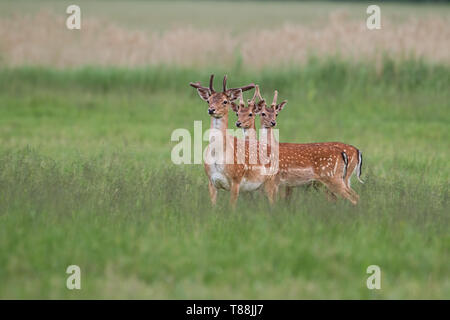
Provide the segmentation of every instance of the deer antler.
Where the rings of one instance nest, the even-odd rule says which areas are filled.
[[[226,87],[227,79],[227,75],[225,75],[223,81],[223,92],[226,92]]]
[[[241,89],[238,91],[240,91],[239,96],[239,106],[241,107],[245,107],[245,103],[243,97],[243,93]]]
[[[247,91],[251,89],[255,88],[255,84],[253,83],[250,84],[246,86],[235,88],[228,89],[228,91],[239,89],[243,91]],[[226,92],[227,90],[226,86],[227,82],[227,75],[225,75],[223,81],[223,92]],[[213,90],[211,84],[210,87],[210,89]],[[210,80],[210,83],[211,83],[212,80]],[[214,75],[210,76],[213,77],[213,76]],[[215,91],[211,91],[213,92]]]
[[[259,100],[262,101],[265,99],[261,96],[260,90],[258,85],[256,85],[255,94],[257,94]]]
[[[245,86],[244,86],[236,88],[231,88],[226,91],[230,92],[229,91],[239,90],[239,89],[243,91],[243,92],[246,91],[250,90],[254,88],[255,88],[255,84],[253,83],[250,84]]]
[[[255,85],[255,91],[253,96],[251,100],[249,101],[247,102],[249,103],[253,103],[251,104],[255,103],[255,100],[257,96],[260,97],[260,95],[259,86],[257,85]]]
[[[235,90],[242,90],[243,92],[255,88],[255,84],[253,83],[250,84],[242,87],[226,89],[227,75],[225,75],[223,81],[223,92],[227,92]],[[190,82],[191,86],[197,89],[206,89],[210,91],[211,93],[215,93],[215,91],[213,87],[214,75],[215,74],[211,74],[209,84],[209,88],[201,86],[200,82]]]
[[[279,91],[275,90],[272,104],[271,105],[272,109],[273,108],[275,107],[277,103],[278,92]]]
[[[212,94],[213,93],[216,91],[213,89],[213,86],[214,74],[211,74],[210,78],[209,87],[210,90]]]
[[[190,82],[190,86],[191,86],[197,89],[205,89],[210,90],[206,87],[201,86],[200,82]]]
[[[255,84],[253,83],[250,84],[246,86],[240,87],[238,88],[240,89],[244,92],[245,91],[251,90],[251,89],[255,88]],[[228,90],[232,90],[234,89],[230,89]]]

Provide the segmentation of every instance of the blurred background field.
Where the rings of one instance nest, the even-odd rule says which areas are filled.
[[[449,257],[450,89],[450,7],[446,4],[402,3],[382,3],[382,31],[365,30],[365,3],[317,2],[225,2],[81,1],[82,30],[69,32],[65,27],[67,1],[0,1],[0,298],[351,298],[450,298]],[[170,161],[172,130],[183,127],[193,132],[193,121],[202,120],[204,130],[210,126],[207,106],[187,84],[191,81],[206,82],[212,72],[219,78],[228,73],[230,87],[253,82],[260,84],[264,97],[270,99],[275,88],[289,103],[278,119],[281,142],[341,141],[355,145],[364,153],[363,185],[353,182],[362,202],[355,208],[344,202],[328,203],[322,193],[298,188],[291,204],[280,203],[270,210],[263,194],[243,194],[234,213],[227,207],[228,192],[220,192],[217,210],[208,205],[207,180],[201,165],[174,166]],[[82,267],[82,291],[67,291],[65,268],[72,263]],[[372,292],[366,288],[366,268],[375,263],[382,269],[382,290]],[[236,117],[231,113],[230,128]]]
[[[8,65],[35,64],[62,67],[75,67],[83,65],[130,66],[155,65],[163,64],[202,67],[222,66],[227,68],[236,65],[246,68],[263,68],[267,66],[288,66],[306,62],[309,56],[338,57],[352,61],[356,60],[380,62],[385,55],[396,60],[416,58],[425,58],[432,62],[448,63],[450,59],[449,41],[450,35],[450,6],[442,4],[382,4],[382,29],[371,33],[366,27],[366,3],[295,2],[275,2],[257,1],[240,3],[215,1],[182,2],[124,1],[81,1],[83,25],[81,31],[73,32],[65,28],[65,8],[72,2],[68,1],[47,2],[9,1],[0,3],[0,36],[1,60]]]

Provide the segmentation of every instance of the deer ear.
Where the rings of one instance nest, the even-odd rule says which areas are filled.
[[[236,103],[232,102],[231,103],[231,108],[234,112],[238,112],[239,108],[239,107]]]
[[[197,91],[201,99],[206,100],[204,101],[208,101],[208,99],[211,95],[211,93],[209,89],[205,88],[197,88]]]
[[[237,89],[231,89],[227,90],[227,92],[226,93],[230,100],[231,101],[233,101],[240,97],[241,91],[241,89],[239,88]]]
[[[277,112],[279,112],[284,108],[287,103],[287,100],[284,100],[282,103],[278,104],[277,104],[275,108]]]

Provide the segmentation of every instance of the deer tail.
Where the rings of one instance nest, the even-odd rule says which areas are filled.
[[[347,173],[348,161],[348,157],[346,153],[345,152],[341,152],[344,162],[345,166],[344,165],[343,179],[345,179]]]
[[[358,156],[357,173],[357,178],[360,183],[364,184],[364,181],[360,178],[362,171],[362,167],[363,161],[362,154],[360,150],[358,150]]]

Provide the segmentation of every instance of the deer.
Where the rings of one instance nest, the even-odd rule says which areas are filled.
[[[356,171],[356,176],[359,182],[364,183],[361,179],[362,165],[362,154],[360,150],[353,146],[339,142],[323,142],[321,143],[309,143],[308,145],[319,147],[324,146],[331,146],[339,149],[347,155],[348,165],[344,181],[346,185],[346,189],[351,193],[353,198],[357,201],[359,200],[359,196],[351,187],[351,177]],[[279,113],[288,102],[284,100],[281,104],[277,104],[278,91],[275,90],[273,100],[271,107],[268,107],[265,101],[261,96],[258,89],[258,97],[260,101],[256,112],[260,115],[261,127],[265,130],[272,131],[269,129],[276,126],[277,122],[276,120]],[[286,196],[288,200],[292,193],[292,187],[286,187]],[[332,193],[330,195],[334,201],[337,197]],[[317,185],[313,184],[316,189],[317,189]]]
[[[255,87],[255,92],[253,97],[251,100],[247,100],[247,108],[245,105],[242,94],[240,97],[239,104],[232,103],[231,108],[236,114],[238,119],[235,124],[237,127],[242,129],[245,139],[256,139],[256,132],[255,119],[258,113],[257,114],[258,109],[256,103],[256,98],[259,93],[259,87],[257,84]]]
[[[201,99],[208,103],[208,113],[211,118],[211,130],[215,130],[220,133],[217,135],[210,134],[209,141],[210,143],[206,149],[205,155],[209,155],[210,161],[204,161],[204,168],[209,181],[208,184],[209,193],[212,205],[216,206],[218,189],[222,189],[230,191],[230,204],[234,210],[240,191],[252,191],[258,189],[264,185],[268,193],[272,192],[274,183],[267,180],[273,179],[273,175],[265,174],[265,166],[259,158],[259,141],[247,139],[243,140],[227,134],[228,122],[228,111],[232,103],[239,97],[242,104],[243,100],[243,92],[254,88],[255,84],[251,84],[237,88],[227,89],[226,85],[228,76],[224,75],[222,92],[216,92],[213,87],[214,75],[210,76],[209,88],[201,86],[200,82],[190,83],[190,86],[196,89]],[[223,153],[216,152],[211,146],[218,138],[222,138]],[[239,162],[239,156],[244,157],[244,161]],[[273,200],[273,195],[269,194],[269,199]],[[232,156],[231,161],[229,161],[228,155]],[[257,95],[254,95],[252,100],[254,101]],[[245,149],[239,149],[243,144]],[[224,158],[224,152],[227,156],[227,159]],[[249,159],[257,159],[253,162]],[[242,151],[242,155],[237,153]]]
[[[288,199],[292,191],[292,187],[307,184],[316,181],[325,185],[335,199],[335,194],[339,194],[354,204],[356,204],[358,200],[357,194],[344,183],[348,172],[348,157],[345,151],[331,144],[309,144],[279,143],[279,171],[275,180],[275,185],[272,193],[277,193],[279,185],[286,186]],[[237,113],[238,119],[236,126],[246,130],[255,128],[255,113],[260,116],[262,135],[265,141],[274,141],[272,128],[276,125],[276,118],[278,114],[287,104],[286,100],[279,104],[277,104],[278,91],[275,91],[274,97],[271,107],[267,107],[265,100],[260,96],[259,85],[255,89],[255,94],[258,95],[260,101],[256,104],[250,104],[247,109],[237,108],[233,110]]]

